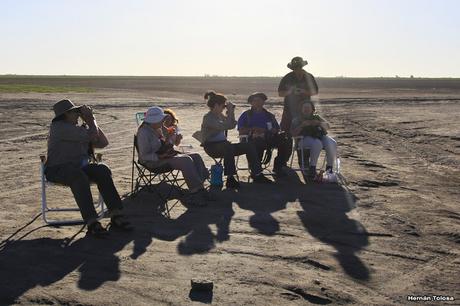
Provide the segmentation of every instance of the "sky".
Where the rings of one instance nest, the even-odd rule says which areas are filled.
[[[301,56],[310,63],[305,69],[317,76],[374,77],[414,76],[419,77],[460,77],[460,0],[286,0],[280,1],[252,0],[132,0],[128,1],[108,0],[0,0],[0,74],[71,75],[123,75],[190,76],[216,75],[227,76],[281,76],[290,71],[285,65],[295,56]]]

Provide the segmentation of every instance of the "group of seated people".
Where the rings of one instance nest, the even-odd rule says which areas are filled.
[[[235,106],[222,94],[210,91],[204,95],[209,111],[204,115],[201,127],[201,144],[207,154],[214,159],[222,157],[227,188],[234,189],[241,188],[236,176],[235,156],[246,155],[251,177],[254,183],[270,184],[274,182],[264,175],[261,162],[265,149],[277,148],[277,155],[274,160],[273,173],[280,178],[286,176],[285,168],[292,151],[292,136],[303,136],[298,146],[306,148],[310,151],[308,163],[309,167],[305,173],[306,177],[314,178],[316,174],[316,166],[320,152],[324,148],[326,152],[327,165],[326,170],[332,173],[336,156],[336,142],[326,134],[330,124],[315,112],[314,104],[307,99],[302,106],[302,113],[292,119],[289,131],[282,131],[274,115],[263,106],[268,97],[264,93],[258,92],[248,96],[248,102],[252,107],[240,115],[239,119],[235,120]],[[105,235],[108,231],[98,221],[90,190],[90,181],[96,183],[107,205],[111,219],[111,226],[123,230],[131,230],[132,226],[122,213],[122,205],[120,197],[114,185],[109,168],[103,164],[92,164],[88,162],[91,152],[88,148],[102,148],[108,145],[108,141],[101,129],[97,124],[92,109],[85,105],[76,107],[70,100],[62,100],[54,105],[55,117],[52,121],[48,141],[48,153],[45,168],[45,174],[48,180],[70,186],[85,222],[88,226],[88,233],[97,236]],[[209,172],[199,153],[182,153],[176,150],[182,139],[178,126],[178,119],[173,111],[154,106],[148,109],[142,122],[137,131],[137,142],[139,161],[147,169],[157,169],[164,166],[181,171],[188,188],[187,200],[189,204],[201,206],[215,199],[205,188],[204,183],[209,177]],[[233,143],[227,139],[227,131],[235,128],[237,125],[240,137],[244,135],[244,141]],[[83,120],[84,126],[78,126],[78,117]]]

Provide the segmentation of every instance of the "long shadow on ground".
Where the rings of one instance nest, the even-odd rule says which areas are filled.
[[[358,252],[369,244],[367,232],[363,225],[359,222],[348,217],[346,214],[355,208],[355,197],[340,185],[330,184],[317,185],[307,186],[299,198],[303,210],[297,213],[299,217],[309,234],[321,241],[334,247],[338,251],[334,255],[346,273],[353,278],[366,281],[370,278],[369,270],[356,253]]]

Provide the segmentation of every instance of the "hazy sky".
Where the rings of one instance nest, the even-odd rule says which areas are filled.
[[[288,72],[286,65],[294,55],[302,56],[311,63],[305,68],[317,76],[393,76],[460,77],[460,0],[324,0],[304,1],[198,0],[131,0],[127,1],[91,0],[68,1],[58,0],[0,0],[0,74],[32,74],[127,75],[196,75],[279,76]]]

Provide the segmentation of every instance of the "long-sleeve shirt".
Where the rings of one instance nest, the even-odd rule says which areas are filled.
[[[203,120],[201,127],[201,135],[203,143],[211,141],[215,141],[215,136],[228,130],[235,128],[237,122],[233,116],[226,116],[222,114],[218,115],[210,111],[204,115]]]
[[[159,158],[156,152],[162,147],[162,143],[157,131],[150,126],[146,124],[142,124],[139,128],[137,132],[137,142],[139,158],[140,162],[159,162]]]
[[[80,166],[84,161],[88,162],[88,152],[90,140],[90,135],[94,130],[72,124],[66,121],[60,120],[61,121],[52,122],[50,128],[48,139],[48,149],[46,166],[49,167],[69,163],[73,163]]]

